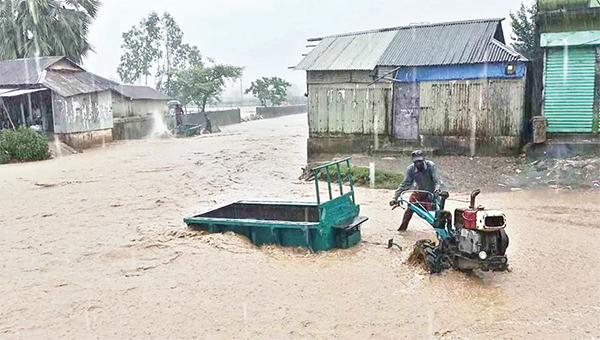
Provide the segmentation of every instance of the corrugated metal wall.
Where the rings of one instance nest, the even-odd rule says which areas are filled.
[[[113,128],[112,100],[111,91],[103,91],[83,94],[65,98],[55,93],[52,93],[54,128],[54,133],[70,133],[109,129]]]
[[[392,86],[387,83],[379,83],[368,86],[374,79],[375,71],[364,71],[348,70],[346,71],[307,71],[308,94],[309,130],[311,137],[320,137],[347,134],[360,134],[365,135],[376,134],[391,134]]]
[[[421,94],[420,100],[421,110],[419,125],[421,134],[435,136],[471,136],[474,127],[477,137],[493,137],[506,136],[519,137],[522,126],[524,98],[525,77],[517,80],[501,79],[487,79],[464,81],[444,81],[420,82]]]
[[[309,115],[309,131],[311,136],[321,136],[345,134],[390,134],[392,90],[390,85],[367,87],[367,84],[349,84],[331,84],[309,85],[308,109]]]
[[[543,112],[548,121],[548,132],[555,133],[591,132],[594,118],[593,108],[594,104],[596,56],[596,51],[594,47],[580,48],[556,48],[548,49],[546,59],[544,75],[544,84],[545,92]]]
[[[488,79],[445,81],[427,81],[419,82],[419,103],[420,107],[419,132],[424,138],[432,137],[443,144],[446,138],[470,141],[473,136],[479,146],[494,146],[499,151],[517,148],[520,142],[524,121],[524,99],[525,77],[518,79]],[[337,83],[309,83],[308,112],[310,138],[332,137],[367,136],[376,133],[388,141],[396,141],[392,138],[393,122],[393,92],[391,83],[380,83],[369,87],[367,83]],[[328,77],[324,75],[318,79],[323,80]],[[308,77],[313,80],[318,77]]]

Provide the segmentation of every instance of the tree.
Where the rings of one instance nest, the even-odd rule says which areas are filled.
[[[531,116],[541,115],[542,97],[543,56],[543,52],[540,47],[539,32],[536,20],[538,12],[538,8],[535,2],[531,7],[527,7],[522,3],[520,9],[515,13],[510,13],[514,44],[511,44],[513,48],[530,60],[526,91],[526,106],[527,110]]]
[[[0,2],[0,59],[9,59],[51,56],[68,56],[74,61],[79,63],[93,49],[87,39],[89,27],[97,15],[101,2],[96,0],[5,0]]]
[[[118,69],[119,76],[123,82],[132,83],[144,78],[146,85],[148,76],[153,76],[156,88],[173,96],[171,80],[172,70],[182,69],[196,65],[203,65],[202,55],[196,46],[192,46],[183,42],[183,33],[174,18],[167,11],[161,16],[153,11],[149,16],[123,34],[123,42],[122,46],[123,52]]]
[[[148,17],[143,19],[139,24],[123,34],[123,43],[120,47],[124,49],[124,53],[121,57],[117,71],[122,81],[128,83],[132,83],[144,77],[146,86],[148,77],[152,75],[152,69],[158,62],[162,56],[161,43],[161,34],[162,28],[160,24],[161,19],[156,12],[152,12]]]
[[[156,88],[164,91],[171,96],[170,72],[171,68],[178,66],[181,62],[180,51],[183,45],[183,33],[173,17],[166,11],[162,16],[163,36],[162,44],[165,52],[163,60],[159,64],[156,76]]]
[[[513,32],[513,40],[512,47],[520,53],[529,58],[535,58],[541,52],[539,48],[539,34],[536,27],[537,6],[535,3],[529,8],[522,3],[520,9],[515,13],[510,12],[511,21],[511,25]]]
[[[192,46],[188,44],[181,44],[178,48],[167,60],[165,65],[161,67],[157,74],[156,85],[157,90],[166,92],[169,96],[175,96],[175,91],[174,87],[175,85],[171,79],[172,75],[179,70],[198,66],[202,67],[204,64],[203,58],[200,52],[196,46]]]
[[[292,86],[291,84],[281,78],[275,77],[268,78],[264,76],[262,79],[258,79],[251,83],[251,86],[245,90],[244,94],[252,93],[257,98],[258,98],[262,106],[266,106],[268,100],[273,106],[282,104],[287,98],[287,88]]]
[[[243,68],[229,65],[213,63],[211,66],[205,66],[200,64],[191,66],[184,69],[174,71],[172,75],[173,89],[177,97],[185,104],[189,103],[198,105],[199,111],[204,112],[207,104],[212,100],[218,101],[220,96],[224,90],[225,86],[227,80],[234,80],[240,78],[242,74]]]

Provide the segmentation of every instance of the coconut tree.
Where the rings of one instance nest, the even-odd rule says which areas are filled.
[[[79,63],[92,49],[87,37],[90,24],[96,18],[101,2],[97,0],[1,0],[0,5],[0,60],[30,57],[55,56],[67,56]]]

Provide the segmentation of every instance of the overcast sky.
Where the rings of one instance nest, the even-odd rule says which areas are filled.
[[[246,67],[243,79],[243,87],[248,87],[251,81],[261,76],[278,76],[291,82],[299,92],[304,90],[305,72],[288,70],[288,66],[295,66],[302,58],[307,38],[356,31],[405,25],[422,22],[430,23],[485,18],[505,18],[504,31],[506,39],[510,39],[509,12],[518,10],[522,0],[253,0],[103,0],[103,5],[97,19],[91,27],[89,39],[97,51],[89,56],[84,65],[88,70],[103,76],[118,79],[116,71],[121,53],[122,33],[153,11],[162,12],[167,11],[172,14],[184,33],[184,42],[198,46],[203,55],[213,57],[218,62]],[[226,96],[239,96],[239,82],[228,90]],[[535,0],[523,0],[527,6]]]

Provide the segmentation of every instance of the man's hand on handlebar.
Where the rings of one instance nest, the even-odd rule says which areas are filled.
[[[441,194],[442,191],[439,189],[435,189],[433,193],[437,195]]]
[[[390,206],[392,206],[399,205],[399,201],[398,203],[397,199],[394,199],[390,201]]]

